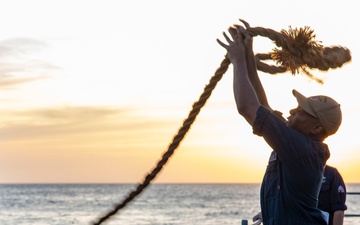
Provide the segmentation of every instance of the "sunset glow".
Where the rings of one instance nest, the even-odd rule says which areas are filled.
[[[289,109],[296,106],[296,100],[291,94],[291,89],[296,89],[305,95],[323,94],[330,95],[340,103],[343,111],[343,122],[338,133],[327,138],[331,153],[329,164],[338,168],[347,183],[360,182],[360,141],[356,131],[360,124],[358,117],[360,111],[358,57],[360,46],[354,31],[360,18],[354,1],[336,1],[317,2],[307,0],[302,2],[306,8],[291,8],[287,1],[261,1],[261,8],[258,2],[246,2],[227,0],[221,2],[146,0],[132,1],[47,1],[43,0],[27,1],[15,0],[4,3],[0,10],[0,107],[1,111],[0,130],[0,183],[139,183],[154,167],[165,151],[213,74],[220,65],[225,53],[223,48],[217,44],[216,38],[223,38],[222,32],[242,18],[249,22],[251,26],[261,26],[279,31],[291,27],[310,26],[325,46],[341,45],[351,49],[353,60],[342,67],[327,72],[311,71],[314,75],[324,78],[325,84],[321,85],[300,74],[293,76],[289,73],[273,76],[259,72],[260,77],[267,92],[270,105],[288,115]],[[271,151],[263,139],[252,134],[252,128],[237,114],[232,89],[232,66],[219,83],[183,141],[155,180],[162,183],[260,183]],[[268,52],[277,46],[261,37],[254,37],[254,47],[257,52]]]

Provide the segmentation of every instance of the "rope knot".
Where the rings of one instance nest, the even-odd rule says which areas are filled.
[[[259,54],[256,55],[257,61],[257,69],[264,72],[272,74],[281,73],[288,71],[290,71],[292,75],[302,72],[310,78],[322,84],[323,80],[312,75],[308,69],[318,69],[324,71],[341,67],[343,64],[351,61],[351,53],[347,48],[339,46],[328,47],[324,47],[320,41],[315,40],[316,35],[315,35],[313,30],[306,26],[302,28],[297,28],[293,29],[290,25],[288,31],[284,30],[277,32],[271,29],[259,27],[251,27],[246,21],[239,19],[244,24],[250,35],[255,36],[259,35],[273,40],[278,48],[274,48],[272,52]],[[277,66],[269,65],[261,61],[264,60],[271,60],[275,61]]]

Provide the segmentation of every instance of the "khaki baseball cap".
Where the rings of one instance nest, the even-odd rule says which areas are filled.
[[[301,94],[298,91],[294,90],[292,92],[296,98],[298,103],[301,108],[314,117],[317,118],[326,131],[328,135],[335,134],[339,127],[342,121],[342,113],[340,108],[340,104],[333,99],[327,96],[320,95],[316,96],[306,97]]]

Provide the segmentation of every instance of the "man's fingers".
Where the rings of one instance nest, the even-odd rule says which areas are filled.
[[[228,36],[225,32],[223,32],[223,36],[224,36],[226,40],[229,44],[233,42]],[[233,36],[233,38],[234,38],[234,37]]]
[[[247,29],[251,28],[249,24],[249,23],[242,19],[239,19],[239,21],[241,21]]]
[[[247,30],[242,26],[238,25],[237,28],[237,32],[241,33],[242,37],[245,39],[250,39],[252,38]]]
[[[228,30],[232,38],[232,40],[224,31],[223,34],[224,37],[228,43],[228,45],[218,39],[216,39],[219,44],[223,47],[227,49],[228,49],[229,45],[230,45],[239,41],[241,42],[245,39],[246,39],[250,38],[251,41],[251,36],[248,33],[245,28],[239,25],[234,25],[234,27],[229,27],[229,29]]]
[[[237,25],[233,25],[236,27],[236,32],[238,33],[237,35],[242,38],[242,40],[247,48],[251,48],[252,50],[252,37],[249,33],[243,26],[239,25],[235,24]]]
[[[218,39],[216,39],[217,41],[222,47],[227,48],[228,46]]]
[[[229,32],[232,36],[236,36],[237,34],[236,28],[232,27],[231,27],[227,30],[229,30]]]

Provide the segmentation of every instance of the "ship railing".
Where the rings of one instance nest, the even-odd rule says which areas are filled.
[[[262,219],[259,219],[255,221],[251,224],[249,225],[260,225],[262,221],[260,220]],[[241,225],[248,225],[248,220],[242,220],[242,221]]]
[[[261,224],[261,220],[260,219],[255,221],[251,224],[248,224],[248,220],[242,220],[242,221],[241,225],[259,225]],[[343,216],[348,217],[360,217],[360,214],[354,214],[350,213],[352,214],[346,214]],[[346,195],[360,195],[360,192],[347,192]]]
[[[360,214],[346,214],[343,216],[348,217],[360,217]],[[346,195],[360,195],[360,192],[347,192]]]

